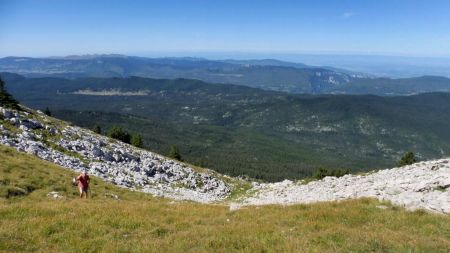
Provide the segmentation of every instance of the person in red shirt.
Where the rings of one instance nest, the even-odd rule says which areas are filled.
[[[86,171],[82,172],[76,179],[78,181],[78,185],[80,193],[80,198],[82,198],[84,194],[85,199],[86,198],[88,197],[88,193],[90,178]]]

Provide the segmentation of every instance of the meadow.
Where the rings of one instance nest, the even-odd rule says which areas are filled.
[[[402,208],[370,199],[351,200],[338,203],[321,203],[309,205],[245,207],[231,212],[227,203],[202,204],[158,198],[142,193],[130,191],[102,181],[96,178],[92,179],[92,199],[79,199],[76,187],[70,183],[76,173],[26,154],[19,153],[8,147],[0,146],[0,252],[450,252],[450,216],[431,214],[423,211],[407,212]],[[65,197],[54,199],[46,196],[50,191],[56,191]],[[113,199],[111,195],[117,195],[121,200]]]

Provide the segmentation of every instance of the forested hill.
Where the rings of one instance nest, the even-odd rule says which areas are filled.
[[[119,125],[131,132],[142,134],[145,148],[166,154],[172,144],[179,148],[183,159],[232,175],[246,175],[271,181],[309,176],[319,167],[336,168],[350,168],[354,171],[391,167],[407,151],[413,151],[421,160],[442,157],[450,154],[450,133],[448,129],[450,122],[450,93],[434,93],[400,97],[390,97],[343,95],[297,95],[261,90],[243,86],[212,84],[196,80],[179,79],[173,80],[132,77],[128,78],[88,78],[71,80],[59,78],[26,78],[12,74],[3,74],[8,90],[23,104],[39,109],[49,107],[54,115],[82,126],[91,128],[98,123],[105,132],[114,125]]]

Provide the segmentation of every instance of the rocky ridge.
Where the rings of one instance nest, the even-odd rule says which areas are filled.
[[[346,175],[340,178],[334,177],[326,177],[322,180],[310,182],[306,184],[302,181],[294,182],[287,180],[276,183],[253,183],[253,196],[247,198],[242,201],[243,205],[285,204],[310,203],[322,201],[338,201],[348,199],[367,197],[390,201],[394,204],[402,206],[409,210],[424,209],[432,212],[441,213],[450,213],[450,159],[441,159],[439,160],[421,162],[406,166],[390,169],[382,170],[364,175]]]
[[[39,111],[35,112],[31,110],[16,111],[0,107],[0,144],[11,146],[20,151],[29,153],[75,171],[87,171],[91,174],[122,187],[140,191],[163,197],[168,197],[181,200],[189,200],[206,203],[222,200],[230,194],[232,186],[226,183],[220,175],[213,173],[199,172],[183,163],[172,160],[152,152],[146,151],[75,126],[71,126],[51,118]]]

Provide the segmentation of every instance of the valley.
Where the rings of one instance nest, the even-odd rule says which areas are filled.
[[[414,96],[396,97],[333,95],[297,95],[256,89],[243,86],[212,84],[196,80],[182,79],[170,80],[133,77],[129,78],[90,78],[73,80],[58,78],[26,78],[12,74],[3,75],[9,90],[23,103],[33,108],[42,109],[49,107],[54,115],[83,127],[92,128],[98,123],[105,133],[114,125],[121,126],[131,132],[142,134],[145,148],[166,155],[171,145],[176,145],[180,150],[183,159],[191,163],[207,167],[232,176],[243,176],[270,181],[279,181],[285,179],[298,179],[312,176],[318,168],[349,168],[354,172],[392,167],[406,151],[413,151],[421,160],[439,158],[450,153],[450,135],[446,127],[449,123],[450,95],[443,93],[423,94]],[[121,96],[109,96],[97,95],[101,91],[111,89],[122,92]],[[78,93],[88,89],[92,92],[88,95]],[[129,95],[135,93],[140,96]]]

